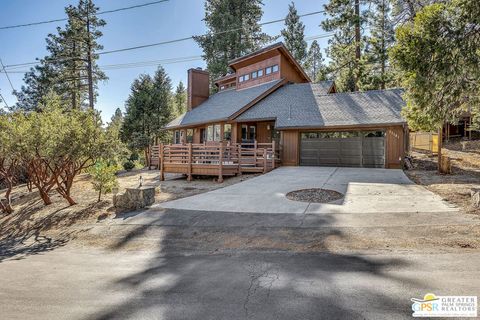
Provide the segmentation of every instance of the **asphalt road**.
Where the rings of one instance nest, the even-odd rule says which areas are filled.
[[[411,319],[411,297],[422,298],[428,291],[440,295],[480,295],[480,250],[466,246],[449,247],[450,243],[437,241],[453,238],[451,245],[456,244],[455,235],[466,240],[465,234],[479,231],[465,219],[454,219],[453,213],[437,215],[396,215],[385,213],[383,219],[371,217],[367,226],[361,215],[354,219],[336,219],[332,216],[193,212],[195,211],[171,211],[135,213],[90,227],[84,235],[84,241],[70,241],[65,246],[30,244],[29,248],[0,248],[0,318],[7,319],[310,319]],[[87,238],[99,240],[88,243]]]

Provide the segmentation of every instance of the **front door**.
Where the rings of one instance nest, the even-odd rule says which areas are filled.
[[[254,124],[242,124],[241,129],[241,138],[242,143],[253,143],[256,139],[256,125]]]

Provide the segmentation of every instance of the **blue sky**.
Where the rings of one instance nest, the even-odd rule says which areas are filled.
[[[104,35],[100,41],[106,51],[181,38],[204,33],[206,29],[203,21],[204,13],[204,0],[169,0],[168,2],[126,11],[102,15],[108,24],[102,30]],[[9,65],[30,62],[45,55],[45,37],[50,33],[55,32],[57,26],[64,26],[64,22],[13,29],[0,30],[0,57],[5,65]],[[76,4],[76,0],[50,0],[46,1],[30,0],[0,0],[0,27],[44,20],[56,19],[64,17],[64,7],[70,4]],[[99,94],[96,109],[101,110],[104,121],[108,121],[117,107],[124,109],[124,103],[129,94],[132,81],[142,73],[153,73],[157,66],[144,66],[135,68],[108,70],[105,72],[110,79],[99,85]],[[187,41],[130,51],[102,55],[98,62],[100,66],[107,65],[196,56],[202,55],[202,51],[192,39]],[[205,67],[205,63],[201,60],[162,65],[170,76],[174,87],[181,81],[186,82],[187,69],[194,67]],[[288,5],[292,0],[264,0],[262,22],[284,18],[288,11]],[[153,0],[94,0],[95,4],[102,10],[107,10],[150,2]],[[318,25],[326,17],[322,14],[301,18],[305,25],[305,36],[314,36],[326,33]],[[295,4],[300,14],[321,10],[326,0],[296,0]],[[13,105],[16,101],[5,75],[0,72],[0,91],[9,105]],[[277,35],[283,27],[283,22],[263,26],[263,31],[271,35]],[[9,73],[14,89],[19,89],[23,83],[23,73]],[[326,48],[328,39],[322,38],[317,40],[322,49]],[[17,72],[26,70],[26,68],[20,68]]]

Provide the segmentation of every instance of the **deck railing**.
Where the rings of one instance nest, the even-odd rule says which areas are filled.
[[[223,182],[223,176],[241,174],[244,172],[261,172],[265,173],[275,168],[278,155],[274,142],[272,143],[257,143],[227,144],[223,143],[207,144],[175,144],[161,145],[152,147],[152,154],[158,154],[158,160],[160,171],[160,179],[164,180],[164,173],[182,173],[188,175],[188,180],[192,180],[192,175],[218,175],[218,181]]]

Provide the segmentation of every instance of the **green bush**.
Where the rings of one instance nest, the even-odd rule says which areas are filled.
[[[107,162],[103,161],[99,161],[89,170],[91,175],[93,179],[92,183],[95,190],[99,192],[98,201],[100,202],[102,194],[111,193],[113,189],[118,187],[118,182],[116,176],[116,172],[118,171],[118,167],[116,165],[112,165]]]
[[[135,163],[129,160],[129,161],[124,162],[123,167],[125,170],[129,171],[135,168]]]
[[[139,160],[139,154],[136,152],[134,152],[130,155],[129,160],[134,162],[135,161]]]

